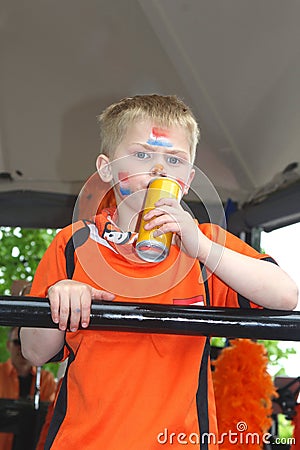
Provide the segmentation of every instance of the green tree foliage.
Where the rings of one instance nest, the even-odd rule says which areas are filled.
[[[280,346],[280,341],[272,340],[259,340],[258,342],[262,343],[266,348],[268,356],[269,362],[269,366],[275,367],[277,370],[274,376],[287,376],[284,368],[284,362],[288,359],[289,355],[295,354],[296,350],[290,347],[283,350]]]
[[[49,246],[58,230],[46,229],[26,229],[6,227],[0,227],[0,295],[10,295],[12,281],[21,279],[28,282],[32,281],[37,266],[48,246]],[[6,361],[9,356],[6,346],[9,327],[0,327],[0,361]],[[50,364],[45,366],[56,375],[57,369],[57,364]]]
[[[9,295],[12,281],[19,279],[31,281],[38,264],[46,249],[50,244],[56,234],[56,230],[48,229],[26,229],[6,227],[0,227],[0,295]]]
[[[9,327],[0,327],[0,362],[3,362],[7,360],[9,356],[9,353],[6,347],[6,345],[8,334]]]

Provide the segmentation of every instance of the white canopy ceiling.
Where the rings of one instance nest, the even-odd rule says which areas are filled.
[[[144,93],[177,94],[191,106],[200,124],[202,136],[196,163],[207,175],[224,201],[229,197],[241,203],[293,161],[300,161],[300,2],[295,0],[65,0],[0,0],[0,171],[10,174],[12,181],[3,175],[0,179],[0,191],[27,190],[77,194],[84,181],[93,173],[99,145],[96,117],[107,105],[125,96]]]

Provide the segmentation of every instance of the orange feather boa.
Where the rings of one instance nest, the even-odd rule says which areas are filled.
[[[232,341],[230,347],[224,348],[214,364],[214,370],[213,375],[219,432],[220,449],[225,450],[242,450],[250,447],[252,450],[261,449],[263,445],[263,435],[269,431],[271,424],[272,400],[277,394],[271,377],[267,371],[267,359],[265,347],[262,345],[247,339],[237,339]],[[227,437],[230,431],[234,434],[235,442]],[[220,439],[223,435],[225,439]]]

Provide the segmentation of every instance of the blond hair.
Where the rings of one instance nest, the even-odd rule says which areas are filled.
[[[152,120],[155,125],[167,127],[176,126],[180,126],[186,129],[190,143],[190,156],[193,163],[196,153],[196,148],[199,138],[199,130],[198,125],[192,112],[188,106],[175,95],[165,96],[154,94],[150,95],[139,95],[132,97],[125,98],[107,107],[97,119],[100,126],[100,152],[108,156],[113,156],[115,150],[122,140],[126,133],[128,126],[139,120],[144,120],[148,119]]]

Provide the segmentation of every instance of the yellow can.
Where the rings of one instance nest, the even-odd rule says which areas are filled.
[[[140,258],[148,262],[159,262],[165,259],[168,255],[172,240],[173,232],[166,233],[156,237],[153,236],[153,232],[158,228],[156,227],[150,230],[145,230],[144,226],[148,222],[143,219],[146,213],[155,208],[155,203],[162,198],[171,198],[180,199],[182,190],[180,185],[176,180],[165,177],[161,177],[152,179],[148,186],[141,220],[139,229],[138,238],[136,242],[136,252]]]

